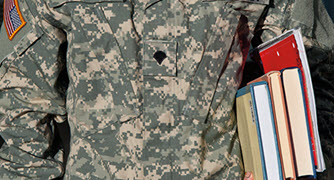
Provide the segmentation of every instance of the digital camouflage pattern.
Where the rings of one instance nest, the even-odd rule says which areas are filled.
[[[33,29],[19,42],[19,46],[1,62],[1,108],[2,116],[0,133],[7,144],[2,148],[2,159],[9,159],[2,166],[0,177],[7,178],[33,177],[42,179],[55,177],[61,175],[60,162],[51,158],[43,159],[43,152],[48,146],[48,139],[44,134],[47,122],[43,125],[43,119],[49,114],[64,120],[66,114],[71,128],[71,149],[64,179],[206,179],[210,178],[223,179],[241,179],[243,170],[238,137],[236,131],[236,121],[233,109],[235,94],[240,84],[243,64],[246,57],[254,28],[268,1],[246,1],[158,0],[134,1],[112,0],[107,1],[95,0],[76,1],[72,0],[38,0],[27,5],[25,1],[19,0],[20,6]],[[62,69],[56,58],[62,37],[57,35],[58,28],[66,32],[68,44],[67,59],[66,63],[69,81],[66,97],[62,97],[55,87],[57,77]],[[163,51],[167,57],[159,64],[153,57],[156,51]],[[9,154],[7,150],[15,148],[22,154]],[[16,169],[18,161],[24,167]],[[23,158],[15,161],[16,155]]]
[[[239,141],[237,137],[233,107],[235,93],[239,85],[244,55],[242,50],[248,51],[250,35],[247,25],[253,29],[265,5],[245,2],[209,1],[211,2],[193,1],[112,1],[108,2],[92,1],[83,2],[67,1],[50,1],[40,7],[42,14],[51,23],[63,28],[67,33],[69,46],[67,63],[70,83],[67,93],[67,111],[72,133],[71,148],[65,179],[84,179],[88,178],[101,179],[201,179],[213,177],[220,179],[240,179],[243,173],[240,155]],[[153,57],[157,50],[164,51],[167,57],[160,65]]]
[[[2,61],[0,69],[0,135],[5,139],[5,144],[0,150],[0,179],[16,179],[27,178],[42,179],[55,178],[65,172],[65,179],[242,179],[243,169],[234,109],[235,94],[240,85],[244,64],[255,27],[269,1],[237,0],[84,0],[43,0],[29,1],[19,0],[20,8],[32,28],[18,43],[11,54],[0,54]],[[67,120],[71,125],[71,148],[66,171],[62,169],[61,152],[54,158],[44,156],[50,147],[55,122],[61,123]],[[63,75],[64,68],[67,68],[69,81],[66,96],[59,91],[59,77]],[[281,17],[276,10],[280,5],[269,10],[268,15],[273,18],[266,20],[279,27],[276,23]],[[158,50],[166,54],[160,65],[153,56]],[[63,62],[59,60],[59,54],[66,54],[67,60]],[[68,40],[68,50],[60,48]],[[286,1],[277,1],[286,6]],[[261,37],[266,38],[266,30]],[[289,1],[291,7],[295,1]],[[278,35],[282,31],[275,31]]]

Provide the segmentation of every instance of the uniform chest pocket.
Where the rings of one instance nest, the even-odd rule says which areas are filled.
[[[133,82],[134,71],[132,65],[135,60],[133,54],[136,54],[136,49],[129,45],[124,43],[134,44],[131,37],[121,35],[129,34],[127,30],[131,28],[126,23],[131,14],[131,7],[129,3],[122,0],[85,0],[81,1],[73,0],[64,0],[51,2],[49,6],[54,8],[67,14],[71,17],[70,29],[68,32],[68,67],[69,77],[72,83],[69,89],[68,94],[73,97],[73,104],[69,113],[79,132],[84,136],[90,135],[104,129],[110,129],[113,124],[122,123],[129,121],[140,115],[140,111],[138,105],[138,94],[135,94]],[[128,48],[123,52],[124,47]]]
[[[245,2],[252,3],[265,4],[269,4],[269,0],[201,0],[204,2],[214,2],[218,1],[231,2]]]
[[[152,40],[148,40],[144,42],[144,44],[143,75],[146,76],[176,76],[177,70],[176,64],[177,64],[176,60],[177,42],[173,41]]]
[[[48,3],[48,5],[52,8],[54,8],[62,5],[66,3],[92,3],[109,2],[125,2],[125,0],[53,0]]]
[[[50,6],[70,14],[71,19],[70,30],[68,34],[69,48],[69,66],[71,70],[70,75],[79,79],[96,78],[98,79],[112,76],[116,74],[127,74],[128,69],[127,64],[128,59],[125,59],[121,51],[120,42],[124,39],[117,39],[117,26],[123,22],[110,21],[107,17],[112,16],[122,17],[123,16],[130,16],[129,4],[119,0],[108,0],[104,1],[100,0],[86,0],[82,1],[70,0],[62,0],[62,1],[50,3]]]

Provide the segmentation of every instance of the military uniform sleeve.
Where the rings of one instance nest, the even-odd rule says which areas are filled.
[[[37,12],[41,10],[36,1],[14,0],[16,1],[4,1],[4,22],[1,31],[1,47],[0,56],[1,60],[0,71],[0,135],[4,139],[4,143],[0,150],[0,179],[20,179],[24,178],[43,179],[49,179],[61,176],[64,171],[62,168],[62,163],[58,160],[45,157],[45,152],[48,148],[53,137],[53,121],[62,122],[66,119],[65,99],[63,94],[61,94],[55,85],[59,76],[62,66],[60,62],[57,58],[60,44],[64,42],[66,37],[63,31],[51,25],[39,16]]]
[[[281,34],[285,31],[294,28],[300,28],[303,36],[305,37],[304,42],[306,47],[316,46],[320,47],[324,49],[333,49],[334,42],[332,34],[334,34],[333,23],[330,18],[321,0],[297,0],[293,1],[281,0],[273,0],[270,8],[268,8],[268,11],[262,24],[259,24],[259,30],[264,32],[261,35],[261,40],[266,41]]]

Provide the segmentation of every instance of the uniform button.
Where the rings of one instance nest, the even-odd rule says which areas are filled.
[[[165,52],[161,51],[159,51],[155,52],[155,54],[153,56],[157,61],[160,65],[161,64],[163,60],[167,57]]]

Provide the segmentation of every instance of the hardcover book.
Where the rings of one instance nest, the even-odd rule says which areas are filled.
[[[291,180],[297,179],[296,178],[294,160],[292,145],[290,131],[290,127],[286,110],[285,100],[284,93],[282,85],[281,77],[281,73],[278,71],[272,71],[248,83],[248,85],[256,82],[265,81],[269,84],[268,85],[271,97],[275,124],[277,135],[277,140],[280,153],[280,157],[282,166],[283,176],[285,180],[287,178]]]
[[[283,69],[294,67],[298,67],[301,72],[301,76],[303,87],[302,87],[305,98],[305,102],[308,125],[309,129],[308,130],[311,137],[312,151],[314,159],[314,163],[318,172],[321,172],[325,170],[325,166],[320,141],[318,129],[316,112],[315,101],[312,83],[308,64],[304,46],[303,44],[302,37],[299,30],[292,29],[277,37],[258,46],[252,54],[257,57],[257,58],[263,67],[264,73],[267,73],[271,71],[280,71]]]
[[[275,127],[270,95],[267,83],[265,82],[257,82],[249,85],[239,90],[238,90],[236,99],[238,131],[245,168],[245,171],[252,171],[256,180],[260,179],[269,180],[282,180],[283,178],[280,159]]]
[[[287,110],[291,128],[291,131],[295,157],[297,173],[298,177],[306,176],[316,177],[315,167],[313,159],[312,149],[311,144],[311,139],[308,125],[305,98],[303,90],[301,71],[297,68],[291,68],[282,70],[282,76],[283,86],[286,102]]]

